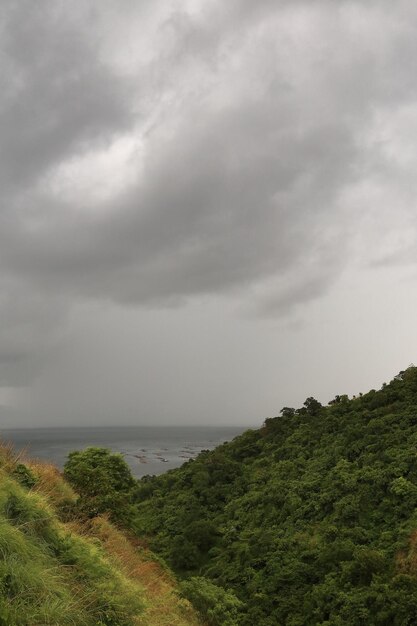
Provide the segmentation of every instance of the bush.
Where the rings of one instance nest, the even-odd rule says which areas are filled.
[[[189,600],[205,620],[209,626],[238,626],[239,622],[239,617],[243,604],[232,592],[217,586],[204,577],[192,577],[187,581],[183,582],[181,586],[183,596]]]
[[[79,494],[78,509],[86,516],[92,518],[99,514],[108,512],[113,520],[130,526],[131,518],[131,511],[132,495],[136,482],[133,478],[129,468],[121,455],[112,453],[109,449],[91,447],[84,450],[70,453],[68,460],[64,468],[64,476]]]
[[[18,463],[12,472],[12,476],[16,478],[21,485],[29,489],[33,488],[37,483],[36,477],[30,469],[26,465]]]

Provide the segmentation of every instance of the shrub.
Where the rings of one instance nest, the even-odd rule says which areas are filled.
[[[79,494],[78,506],[81,513],[91,518],[102,513],[109,513],[113,520],[129,525],[131,521],[131,511],[132,493],[136,483],[131,474],[129,467],[120,454],[114,454],[109,449],[91,447],[84,450],[70,453],[69,457],[64,469],[64,476]]]
[[[189,600],[205,620],[209,626],[238,626],[239,622],[239,617],[243,604],[232,592],[217,586],[207,579],[203,577],[193,577],[182,583],[181,587],[184,597]]]
[[[30,469],[25,465],[20,463],[16,465],[16,466],[12,473],[13,477],[15,477],[21,485],[29,489],[33,488],[37,483],[36,477]]]

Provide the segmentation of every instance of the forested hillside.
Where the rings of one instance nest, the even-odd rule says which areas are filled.
[[[213,589],[222,588],[228,591],[229,610],[211,614],[211,624],[241,624],[245,626],[347,626],[404,626],[417,623],[417,367],[411,366],[380,389],[352,398],[338,396],[325,407],[313,398],[308,398],[301,409],[284,408],[279,417],[268,419],[260,430],[250,431],[211,452],[203,452],[197,459],[159,477],[146,477],[140,481],[136,496],[135,530],[187,581],[184,590],[207,616],[214,605]]]

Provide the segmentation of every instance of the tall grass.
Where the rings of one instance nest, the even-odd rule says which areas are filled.
[[[44,497],[32,491],[26,490],[2,471],[0,475],[0,578],[1,618],[7,626],[42,626],[52,624],[73,624],[89,626],[132,626],[138,623],[138,618],[143,609],[142,592],[141,586],[129,579],[110,562],[102,547],[91,540],[68,531],[56,518]]]
[[[126,536],[105,518],[96,518],[88,523],[72,518],[70,522],[65,522],[65,510],[76,503],[77,495],[54,466],[27,459],[24,455],[16,455],[12,447],[0,444],[0,626],[196,626],[200,623],[188,602],[180,598],[174,577],[144,549],[133,545]]]

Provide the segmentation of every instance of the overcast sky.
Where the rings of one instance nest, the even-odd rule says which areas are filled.
[[[417,4],[412,0],[204,0],[72,0],[2,0],[0,14],[0,425],[215,424],[260,425],[265,417],[277,415],[283,406],[299,406],[311,394],[325,404],[336,395],[376,389],[417,358]]]

